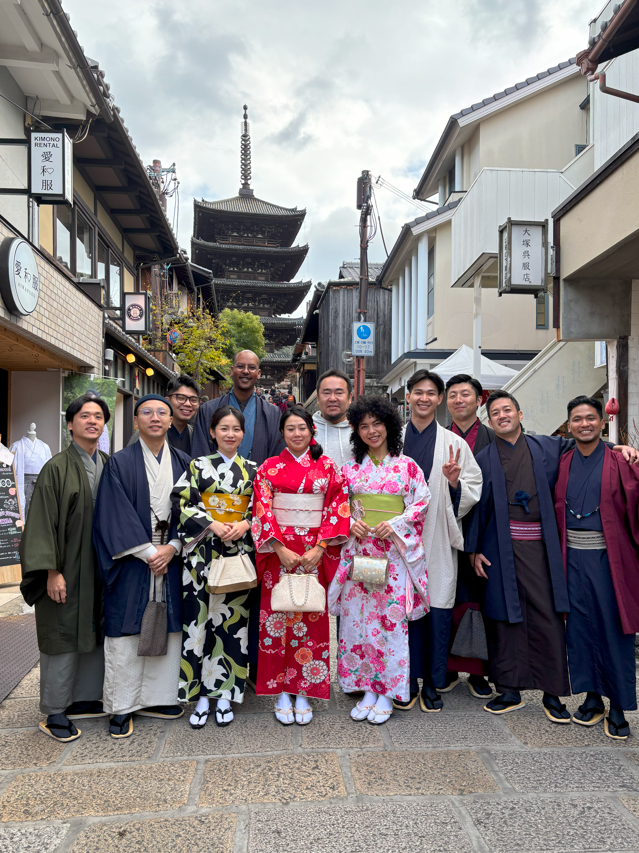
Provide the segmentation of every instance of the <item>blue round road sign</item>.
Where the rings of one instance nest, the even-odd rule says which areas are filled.
[[[362,340],[365,340],[369,338],[371,334],[371,329],[365,325],[361,325],[357,327],[356,333],[358,338]]]

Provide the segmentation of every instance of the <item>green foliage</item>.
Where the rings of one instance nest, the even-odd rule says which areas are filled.
[[[228,332],[228,342],[224,350],[227,357],[231,362],[237,352],[243,350],[251,350],[261,359],[265,353],[264,328],[259,318],[254,314],[226,308],[220,313],[220,322],[224,324]]]
[[[184,338],[172,348],[172,353],[182,372],[189,374],[201,385],[205,384],[213,375],[216,370],[226,374],[230,368],[231,363],[226,354],[229,341],[229,330],[223,321],[214,317],[205,309],[197,309],[179,317],[171,323],[171,327],[180,331]]]

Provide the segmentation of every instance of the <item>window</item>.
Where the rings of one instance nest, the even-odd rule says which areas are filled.
[[[66,205],[58,205],[56,208],[56,257],[59,263],[63,264],[71,272],[71,246],[73,227],[73,213],[71,208]]]
[[[449,170],[448,175],[448,197],[455,191],[455,165]]]
[[[113,252],[110,252],[109,278],[108,293],[108,306],[111,308],[119,308],[121,304],[121,292],[122,266]]]
[[[427,294],[427,317],[430,318],[434,313],[434,246],[428,251],[428,271]]]
[[[97,278],[102,279],[106,282],[108,281],[108,248],[100,238],[98,241],[97,266]]]
[[[548,293],[544,292],[540,292],[535,299],[536,317],[536,329],[548,329],[549,326]]]
[[[93,227],[88,223],[80,212],[77,212],[76,237],[76,278],[93,278],[94,232]]]

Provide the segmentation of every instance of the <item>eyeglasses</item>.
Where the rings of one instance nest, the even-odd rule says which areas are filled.
[[[175,393],[177,394],[167,395],[171,398],[174,398],[179,404],[183,404],[188,402],[191,406],[199,406],[200,402],[200,398],[197,396],[188,396],[183,394],[179,394]]]
[[[144,408],[139,410],[138,415],[142,415],[145,417],[150,417],[156,415],[161,418],[166,418],[171,417],[171,413],[167,410],[161,409],[156,410],[148,408]]]
[[[255,373],[259,370],[259,366],[253,365],[235,364],[233,369],[240,371],[247,371],[251,373]]]

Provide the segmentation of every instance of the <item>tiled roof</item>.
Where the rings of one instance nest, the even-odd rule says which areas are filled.
[[[461,110],[460,112],[453,114],[452,119],[458,119],[497,101],[506,96],[525,88],[530,85],[554,74],[576,63],[576,58],[572,57],[568,61],[562,62],[523,81],[502,91],[497,93],[492,96]]]
[[[344,279],[348,280],[359,281],[359,261],[351,262],[346,261],[340,266],[339,275],[339,279]],[[376,280],[384,265],[383,263],[368,263],[369,277],[369,281],[374,281]]]
[[[276,362],[283,363],[292,362],[293,346],[287,346],[289,347],[284,347],[272,353],[267,353],[261,360],[262,363],[271,363]]]
[[[296,217],[305,217],[306,209],[288,208],[282,207],[249,195],[239,195],[231,198],[212,201],[202,200],[194,200],[194,205],[213,210],[236,213],[245,213],[261,215]]]
[[[301,330],[304,320],[302,317],[295,318],[273,317],[268,317],[260,316],[260,320],[265,327],[281,328],[285,329],[288,328]]]
[[[308,245],[287,247],[274,247],[255,245],[246,246],[246,245],[225,244],[209,242],[192,236],[191,243],[216,252],[228,252],[235,253],[240,252],[244,254],[270,254],[296,255],[308,252]]]
[[[251,289],[301,290],[307,291],[311,285],[311,281],[305,282],[301,281],[293,282],[282,282],[233,279],[227,279],[213,278],[212,283],[216,286],[221,285],[225,288],[229,286],[237,287],[243,285]]]
[[[168,368],[141,346],[135,339],[130,336],[117,324],[107,317],[105,317],[105,332],[113,335],[129,347],[134,352],[143,358],[157,370],[166,377],[171,379],[179,375]]]

